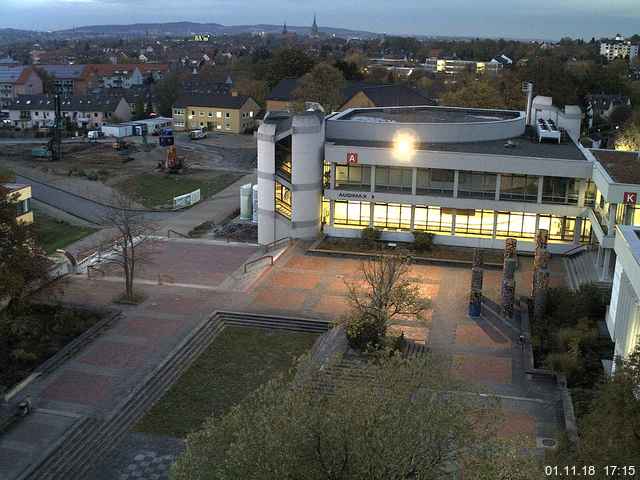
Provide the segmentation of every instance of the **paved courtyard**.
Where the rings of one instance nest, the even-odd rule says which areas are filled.
[[[120,400],[136,388],[143,377],[162,361],[177,344],[214,311],[220,309],[315,318],[334,319],[347,311],[345,282],[361,281],[359,271],[361,262],[355,259],[305,255],[302,244],[290,249],[270,268],[256,268],[242,275],[242,263],[259,255],[254,247],[172,241],[160,242],[152,263],[142,269],[137,287],[147,298],[141,305],[121,307],[124,315],[109,330],[50,375],[31,385],[28,391],[46,418],[34,416],[0,439],[0,478],[11,478],[42,450],[40,439],[58,437],[78,415],[109,415]],[[453,374],[494,394],[501,400],[506,420],[500,431],[505,436],[526,435],[528,445],[535,447],[544,438],[557,438],[560,427],[553,388],[528,381],[523,370],[523,353],[516,341],[518,334],[503,325],[484,320],[471,320],[466,313],[471,268],[418,265],[411,268],[411,276],[420,284],[423,294],[432,300],[432,308],[424,324],[404,319],[392,328],[450,358]],[[178,439],[145,439],[129,435],[97,471],[116,472],[122,478],[168,478],[156,469],[142,477],[142,469],[164,462],[180,450]],[[122,291],[122,281],[113,270],[105,277],[71,276],[41,293],[41,299],[50,299],[57,295],[64,302],[106,306]],[[530,288],[531,259],[521,258],[517,290],[524,295]],[[498,299],[500,271],[486,271],[485,292],[489,297]],[[552,282],[559,285],[564,281],[562,270],[554,262]],[[20,462],[7,465],[8,458],[14,458],[17,450],[21,455]],[[167,281],[158,283],[158,275],[166,275]],[[41,436],[30,434],[35,428],[40,430]]]

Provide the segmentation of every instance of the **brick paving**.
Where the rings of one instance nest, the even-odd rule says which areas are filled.
[[[255,248],[176,241],[162,242],[153,262],[140,272],[149,279],[164,274],[173,276],[180,285],[144,283],[136,287],[146,295],[145,303],[135,306],[122,306],[123,315],[111,329],[50,375],[28,387],[37,407],[66,412],[70,415],[105,415],[112,411],[119,401],[139,385],[140,379],[158,365],[183,338],[214,311],[221,309],[334,320],[348,310],[345,282],[361,281],[359,270],[361,262],[353,259],[305,255],[301,245],[291,249],[270,269],[255,268],[255,283],[234,283],[233,278],[240,275],[242,264],[257,252]],[[515,333],[486,320],[474,321],[466,315],[471,272],[467,268],[414,265],[409,275],[420,283],[421,293],[432,300],[432,307],[423,323],[410,318],[399,319],[391,328],[396,332],[403,331],[406,336],[451,359],[452,372],[477,387],[498,395],[505,410],[506,420],[503,434],[557,438],[560,430],[554,394],[551,387],[531,383],[525,376],[521,349],[514,340]],[[75,276],[58,283],[55,287],[64,302],[104,306],[110,304],[123,287],[120,282]],[[135,460],[136,455],[170,455],[145,445],[139,445],[129,452],[123,468],[138,465],[131,475],[142,472],[139,468],[146,460]],[[517,289],[524,294],[530,287],[530,258],[520,260]],[[487,271],[485,275],[485,292],[489,297],[498,299],[500,271]],[[0,478],[12,469],[2,464],[16,446],[0,437]],[[34,456],[40,447],[35,438],[32,445],[19,444]],[[52,421],[48,432],[59,436],[64,428]],[[553,279],[556,284],[564,281],[556,268]],[[40,297],[51,298],[53,290],[45,290]],[[25,422],[13,431],[17,434],[29,424]],[[202,286],[214,286],[214,290],[203,290]]]

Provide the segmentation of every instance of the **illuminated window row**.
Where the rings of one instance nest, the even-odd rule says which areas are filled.
[[[505,212],[486,210],[443,208],[434,206],[414,206],[402,204],[372,204],[368,202],[346,201],[334,201],[333,225],[341,227],[362,228],[370,226],[389,231],[424,231],[438,234],[472,236],[491,238],[505,238],[510,237],[526,239],[534,239],[537,229],[548,229],[550,241],[573,242],[576,225],[576,217],[569,217],[519,212]],[[582,219],[581,241],[588,242],[591,232],[591,226],[588,220]],[[323,200],[323,221],[328,224],[330,206],[328,200]]]
[[[292,203],[291,190],[286,187],[278,182],[275,182],[275,210],[282,215],[291,220],[292,212]]]

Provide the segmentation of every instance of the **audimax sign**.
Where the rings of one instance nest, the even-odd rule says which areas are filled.
[[[374,198],[371,193],[359,192],[339,192],[337,195],[337,199],[354,200],[370,200]]]

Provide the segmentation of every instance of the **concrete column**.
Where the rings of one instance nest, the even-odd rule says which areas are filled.
[[[376,166],[372,165],[370,169],[370,193],[374,193],[375,191]]]
[[[598,245],[598,248],[596,256],[596,268],[600,268],[601,263],[602,265],[603,250],[604,250],[601,245]]]
[[[257,139],[258,214],[258,243],[262,245],[268,244],[276,240],[275,197],[275,142],[276,126],[272,124],[262,124],[258,130]]]
[[[374,210],[375,204],[372,200],[372,202],[370,202],[370,214],[369,227],[373,227],[374,225]]]
[[[415,229],[415,205],[412,205],[411,210],[411,220],[410,227],[412,231]]]
[[[609,216],[607,222],[607,227],[608,229],[607,236],[614,235],[615,229],[616,216],[617,208],[618,204],[612,203],[611,203],[609,207]]]
[[[330,200],[329,219],[329,224],[332,228],[334,224],[335,205],[335,201],[334,200]]]
[[[579,183],[579,191],[578,206],[580,207],[584,207],[585,205],[585,201],[587,186],[587,181],[585,180],[580,180]]]
[[[499,201],[500,200],[501,180],[501,174],[497,174],[496,177],[496,184],[495,201]],[[494,237],[495,235],[495,228],[494,229]],[[494,225],[495,227],[495,222],[494,221]]]
[[[453,193],[453,197],[456,198],[458,197],[459,179],[459,172],[460,171],[456,170],[454,172],[454,178]]]
[[[573,243],[578,244],[580,243],[581,234],[582,230],[583,220],[581,217],[576,217],[574,235],[573,239]]]
[[[336,164],[337,163],[333,162],[330,165],[330,189],[335,189],[336,179]]]
[[[538,184],[537,203],[540,204],[542,203],[543,190],[544,184],[544,177],[540,175],[538,182]]]
[[[417,168],[415,167],[413,168],[412,169],[412,194],[413,196],[417,195]]]
[[[600,277],[601,281],[605,281],[605,282],[610,280],[610,273],[611,255],[612,249],[604,249],[604,253],[603,262],[601,270]]]

